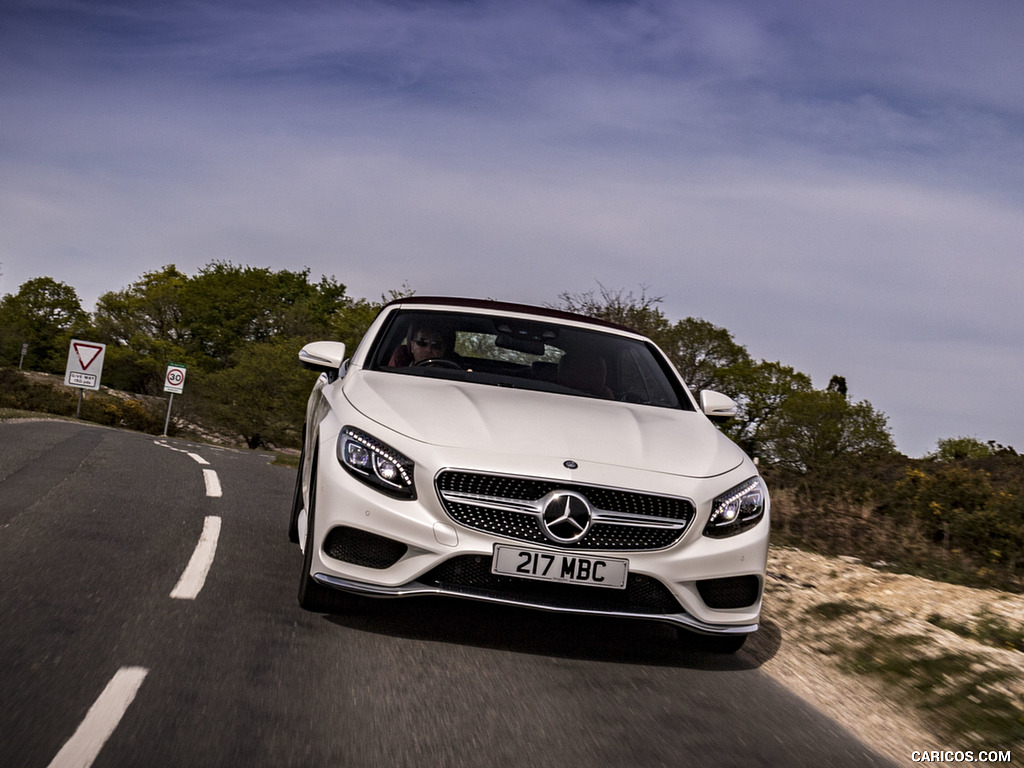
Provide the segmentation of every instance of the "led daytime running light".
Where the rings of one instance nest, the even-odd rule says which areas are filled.
[[[762,518],[766,506],[767,494],[762,480],[757,476],[731,489],[714,500],[710,517],[704,531],[705,535],[717,538],[735,535],[751,528]]]
[[[412,461],[387,445],[358,430],[345,426],[339,436],[338,449],[338,456],[343,465],[358,477],[382,489],[406,496],[414,495],[412,470],[414,466]]]

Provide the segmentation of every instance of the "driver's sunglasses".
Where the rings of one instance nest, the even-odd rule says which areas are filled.
[[[430,340],[423,338],[412,339],[413,343],[420,347],[429,347],[438,350],[443,349],[443,345],[441,342]]]

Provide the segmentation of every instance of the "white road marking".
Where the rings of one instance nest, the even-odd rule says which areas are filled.
[[[214,559],[217,544],[221,528],[221,517],[209,516],[205,518],[203,530],[195,550],[179,581],[170,594],[170,598],[194,600],[203,587],[208,573]]]
[[[218,476],[215,470],[209,469],[204,469],[203,473],[207,497],[216,497],[218,498],[222,496],[222,490]]]
[[[174,447],[164,441],[158,440],[154,440],[154,443],[159,446],[164,447],[176,452],[184,453],[201,465],[209,465],[208,461],[198,454]]]
[[[50,763],[48,768],[89,768],[117,726],[136,695],[149,670],[139,667],[126,667],[118,670],[88,712],[79,727]]]

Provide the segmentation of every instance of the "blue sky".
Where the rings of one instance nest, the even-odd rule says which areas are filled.
[[[1,0],[0,19],[0,294],[13,292],[27,279],[45,274],[74,286],[89,310],[97,298],[171,262],[189,273],[214,259],[335,276],[353,296],[373,298],[406,284],[420,294],[443,293],[552,304],[562,291],[647,290],[671,319],[698,316],[726,328],[758,359],[781,360],[826,385],[832,373],[846,376],[852,397],[885,412],[900,450],[916,457],[933,448],[938,438],[966,435],[1024,448],[1024,90],[1024,5],[1017,0],[816,2],[812,0],[520,2],[274,2]]]

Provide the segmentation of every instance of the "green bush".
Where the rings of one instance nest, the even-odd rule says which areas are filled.
[[[957,583],[1019,591],[1024,590],[1024,474],[1021,457],[1006,451],[1001,457],[987,456],[984,465],[975,466],[971,461],[941,462],[925,459],[892,466],[890,472],[879,471],[870,476],[861,472],[841,490],[826,491],[811,478],[788,486],[783,478],[768,478],[773,492],[773,540],[837,555],[855,555],[870,562],[883,561],[894,568]]]
[[[74,415],[77,402],[76,395],[69,390],[32,382],[27,376],[12,368],[2,368],[0,372],[0,406],[59,415]]]
[[[0,373],[0,407],[64,416],[75,416],[78,411],[78,394],[70,388],[31,381],[28,376],[12,368],[1,368]],[[164,427],[161,415],[141,401],[134,399],[124,399],[101,393],[84,394],[81,405],[81,419],[100,424],[126,428],[159,435]]]

